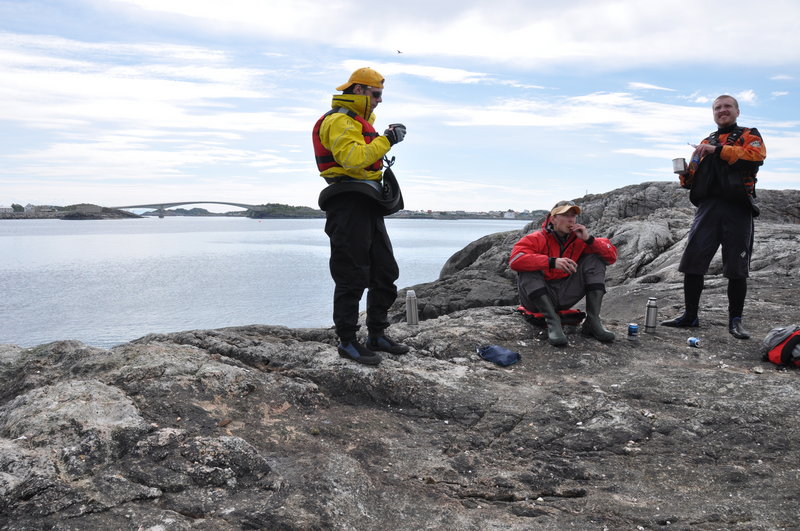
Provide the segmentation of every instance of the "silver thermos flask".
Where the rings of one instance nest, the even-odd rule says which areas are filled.
[[[419,325],[418,307],[416,295],[414,290],[407,290],[406,295],[406,312],[407,324],[412,325]]]
[[[645,333],[655,333],[657,324],[657,299],[654,297],[649,297],[646,307],[645,326]]]

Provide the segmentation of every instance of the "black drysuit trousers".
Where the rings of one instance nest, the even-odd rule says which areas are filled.
[[[388,310],[397,297],[396,281],[399,275],[399,269],[393,254],[392,245],[385,226],[382,210],[377,203],[366,195],[354,192],[340,194],[330,199],[327,206],[325,232],[330,237],[331,254],[329,263],[331,275],[335,284],[333,303],[333,318],[337,336],[344,342],[355,341],[358,328],[358,308],[364,290],[368,289],[366,325],[370,334],[379,335],[389,326],[387,316]]]

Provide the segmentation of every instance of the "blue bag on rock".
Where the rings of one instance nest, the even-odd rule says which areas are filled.
[[[500,346],[494,345],[487,345],[476,349],[477,353],[484,359],[502,366],[508,366],[520,361],[520,354]]]

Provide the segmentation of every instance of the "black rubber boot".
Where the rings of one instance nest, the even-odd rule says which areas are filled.
[[[699,327],[699,320],[696,313],[692,315],[687,311],[681,315],[673,319],[661,322],[662,327],[663,326],[679,328],[692,328]]]
[[[377,354],[371,351],[366,347],[356,341],[344,342],[344,341],[339,344],[337,349],[340,356],[346,358],[350,359],[359,363],[367,365],[378,365],[381,361],[381,357]]]
[[[548,332],[548,340],[551,345],[556,346],[562,346],[568,343],[566,336],[563,331],[560,317],[556,311],[552,301],[548,295],[546,294],[540,296],[532,301],[543,315],[547,324]]]
[[[738,339],[748,339],[751,337],[749,332],[744,329],[742,323],[742,317],[732,317],[729,322],[729,333]]]
[[[375,336],[369,335],[366,344],[367,348],[374,352],[380,351],[396,355],[402,355],[408,353],[410,349],[405,345],[396,342],[387,336],[383,335]]]
[[[604,290],[593,290],[586,293],[586,309],[587,317],[581,328],[582,335],[586,336],[593,337],[602,342],[610,342],[614,341],[615,337],[614,333],[606,329],[603,325],[600,318],[600,312],[604,295]]]

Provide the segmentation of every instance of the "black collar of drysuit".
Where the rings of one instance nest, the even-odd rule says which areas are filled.
[[[738,128],[737,122],[733,124],[722,128],[718,128],[717,133],[721,135],[722,134],[727,134],[732,132],[736,129]]]
[[[553,227],[552,223],[548,223],[546,230],[548,232],[554,236],[562,248],[568,241],[570,237],[573,233],[569,233],[562,237]]]

